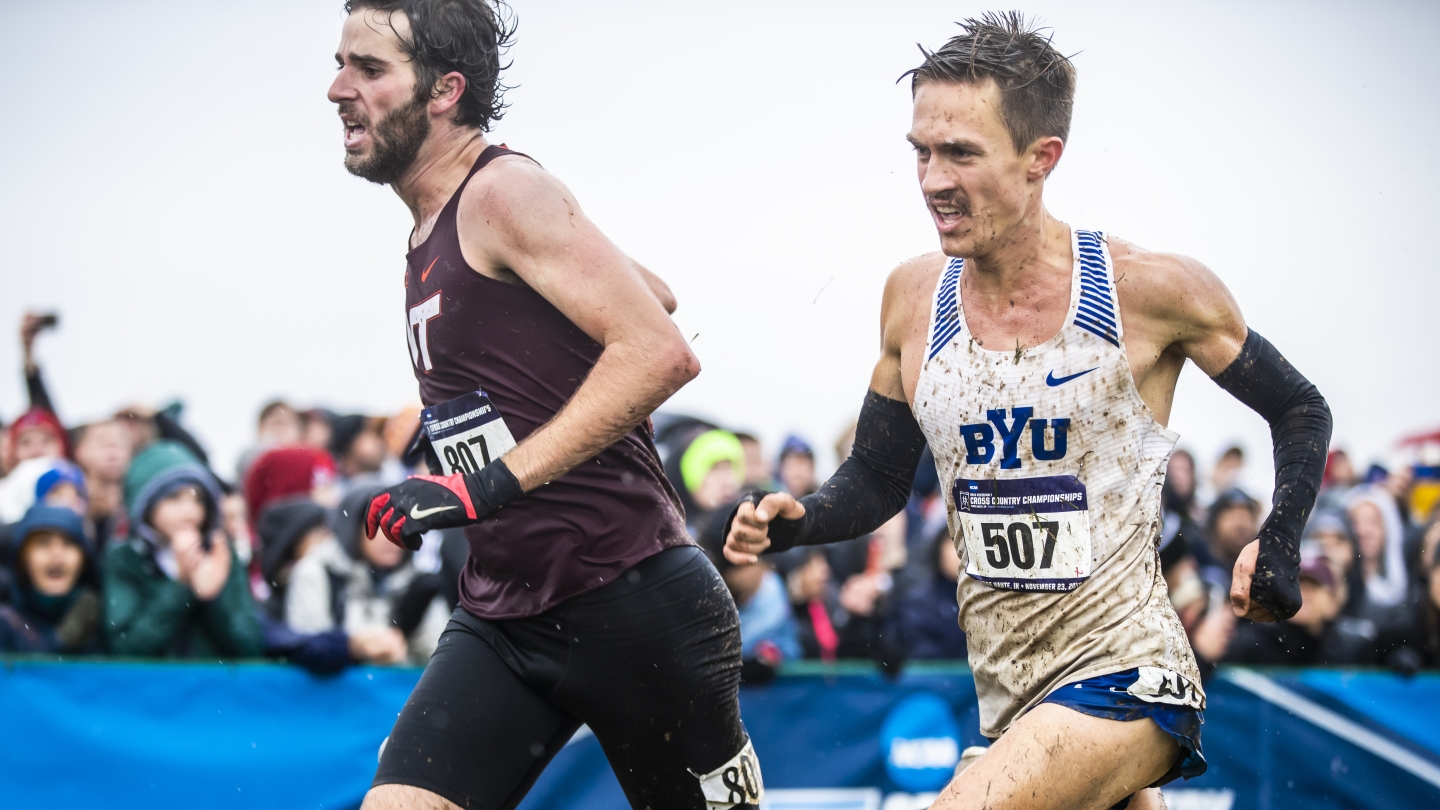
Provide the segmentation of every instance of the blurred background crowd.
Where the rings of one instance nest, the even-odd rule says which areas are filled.
[[[257,415],[254,440],[235,469],[215,470],[203,446],[185,429],[181,405],[125,407],[106,420],[66,425],[34,359],[33,345],[56,317],[30,313],[20,327],[29,407],[4,427],[0,451],[0,652],[215,660],[269,656],[324,672],[357,663],[424,664],[454,607],[467,548],[462,530],[433,531],[416,553],[363,535],[363,508],[373,492],[417,470],[407,453],[418,427],[419,407],[389,415],[344,414],[284,401],[268,402]],[[1341,448],[1330,451],[1321,497],[1301,543],[1303,609],[1288,622],[1261,625],[1236,619],[1227,604],[1231,570],[1239,551],[1256,536],[1269,507],[1239,487],[1246,459],[1241,447],[1230,448],[1204,470],[1184,448],[1174,453],[1165,485],[1159,556],[1172,600],[1207,676],[1218,663],[1380,666],[1407,673],[1440,664],[1440,475],[1440,432],[1400,440],[1400,463],[1360,467]],[[752,489],[785,490],[802,497],[820,486],[812,437],[794,435],[772,448],[741,429],[679,414],[659,413],[652,422],[664,466],[685,507],[689,532],[719,568],[740,610],[745,680],[762,683],[788,661],[867,659],[894,673],[910,661],[966,658],[954,594],[960,571],[932,458],[921,459],[906,510],[869,536],[827,547],[798,548],[751,565],[733,566],[720,555],[724,519],[742,493]],[[835,458],[847,457],[854,427],[834,439]]]

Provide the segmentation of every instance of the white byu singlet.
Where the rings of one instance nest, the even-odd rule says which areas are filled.
[[[1136,390],[1124,346],[1112,265],[1102,233],[1071,230],[1075,258],[1068,314],[1059,333],[1039,347],[983,349],[966,329],[959,282],[965,261],[950,258],[937,286],[927,348],[912,407],[935,458],[963,571],[956,593],[978,694],[982,732],[993,739],[1056,688],[1076,681],[1142,667],[1146,682],[1170,684],[1142,699],[1204,708],[1197,667],[1184,631],[1170,603],[1158,560],[1162,489],[1167,460],[1179,435],[1157,423]]]

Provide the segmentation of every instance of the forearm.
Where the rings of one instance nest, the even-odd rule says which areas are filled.
[[[1213,379],[1216,383],[1265,418],[1271,429],[1275,471],[1275,486],[1272,500],[1273,508],[1259,532],[1259,552],[1251,591],[1252,599],[1283,620],[1300,608],[1298,581],[1300,535],[1314,505],[1323,475],[1333,422],[1327,403],[1317,389],[1280,355],[1273,345],[1251,330],[1237,359]]]
[[[867,394],[862,408],[851,455],[817,492],[799,500],[805,508],[805,515],[797,520],[775,519],[769,525],[770,552],[784,551],[796,545],[814,545],[843,541],[873,532],[905,507],[918,463],[927,443],[906,401],[887,398],[871,390]]]
[[[31,408],[40,408],[55,414],[54,406],[50,397],[39,367],[32,362],[27,360],[24,368],[29,402]]]
[[[557,478],[596,455],[627,434],[698,373],[698,363],[677,335],[661,338],[671,346],[664,350],[647,350],[638,342],[610,343],[572,398],[551,421],[534,432],[506,455],[503,461],[526,492]]]

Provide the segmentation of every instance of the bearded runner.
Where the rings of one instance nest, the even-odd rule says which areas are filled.
[[[336,57],[340,70],[329,92],[344,128],[345,165],[354,175],[392,187],[414,216],[404,277],[406,341],[423,402],[422,429],[433,469],[375,495],[367,507],[367,529],[412,550],[432,528],[463,527],[471,547],[460,585],[460,605],[384,745],[365,809],[425,807],[512,808],[583,722],[594,732],[633,807],[702,809],[757,806],[763,793],[759,766],[739,717],[740,640],[735,606],[714,568],[688,538],[678,498],[663,473],[647,423],[649,413],[699,372],[698,362],[668,316],[675,303],[666,285],[620,251],[585,217],[570,191],[532,159],[485,139],[501,112],[500,58],[514,28],[485,0],[351,0]]]

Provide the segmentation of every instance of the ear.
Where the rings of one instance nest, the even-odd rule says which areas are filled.
[[[1063,140],[1055,136],[1040,137],[1028,150],[1031,158],[1031,164],[1027,173],[1027,179],[1034,181],[1042,180],[1052,172],[1063,153],[1065,148]]]
[[[450,72],[440,77],[436,82],[432,90],[432,97],[430,103],[430,110],[434,115],[443,116],[458,105],[464,94],[467,87],[467,81],[463,74],[456,72]]]

